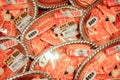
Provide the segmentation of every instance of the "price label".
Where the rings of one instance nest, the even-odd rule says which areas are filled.
[[[12,40],[10,40],[5,42],[1,44],[0,43],[0,48],[3,50],[5,50],[17,45],[18,44],[16,40],[14,39]]]
[[[76,25],[74,21],[71,21],[69,22],[60,26],[59,28],[56,28],[54,30],[56,34],[61,35],[62,37],[64,37],[64,38],[69,38],[78,35],[76,34],[77,33],[77,24]],[[62,34],[62,35],[61,35]]]
[[[24,32],[23,31],[29,23],[31,21],[32,17],[31,16],[26,13],[28,12],[25,12],[13,20],[17,28],[20,32]]]
[[[26,56],[25,56],[17,50],[16,50],[11,54],[13,55],[11,55],[4,61],[7,66],[14,72],[18,72],[23,66],[27,64],[28,60],[27,60]]]

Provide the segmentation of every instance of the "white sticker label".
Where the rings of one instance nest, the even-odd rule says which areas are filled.
[[[76,49],[75,52],[75,56],[83,56],[88,57],[88,54],[86,49],[83,49],[79,50],[81,49]]]
[[[47,55],[42,54],[44,55],[41,55],[39,59],[39,63],[40,67],[45,67],[46,63],[47,64],[49,60],[50,59],[45,56]]]
[[[12,40],[10,40],[0,44],[0,48],[3,50],[5,50],[17,45],[18,44],[16,40],[14,39]]]
[[[39,31],[37,30],[33,30],[27,33],[29,34],[26,35],[26,39],[29,40],[33,39],[34,38],[38,35]]]
[[[6,0],[6,3],[9,4],[16,4],[27,3],[27,0]]]
[[[92,71],[88,73],[87,73],[83,79],[84,80],[94,80],[94,79],[96,75],[96,71]]]
[[[98,18],[94,16],[95,17],[92,17],[89,19],[88,20],[86,24],[86,25],[88,28],[92,27],[98,22]]]
[[[27,15],[24,19],[23,17],[23,21],[22,19],[21,22],[18,26],[17,24],[17,28],[22,34],[23,31],[29,23],[31,19],[31,16]]]
[[[69,22],[66,24],[61,25],[59,28],[55,28],[54,30],[56,34],[61,35],[62,33],[62,37],[65,38],[70,38],[77,35],[76,33],[77,29],[77,23],[76,25],[74,21],[70,21],[72,22]]]
[[[11,55],[4,61],[7,66],[14,72],[18,72],[19,70],[23,68],[23,66],[27,64],[28,60],[26,57],[27,56],[25,56],[21,53],[19,51],[15,50],[12,55]]]
[[[65,38],[68,38],[76,35],[77,24],[76,26],[76,24],[71,26],[66,30],[62,32],[62,33]]]
[[[17,28],[20,32],[24,32],[23,31],[30,22],[32,18],[30,15],[29,16],[27,12],[25,12],[23,13],[19,16],[17,17],[13,20]]]

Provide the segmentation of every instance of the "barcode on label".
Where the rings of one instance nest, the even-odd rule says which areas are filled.
[[[11,71],[16,72],[18,72],[28,61],[26,57],[27,56],[25,56],[17,50],[16,50],[12,53],[14,54],[12,54],[4,61],[5,63],[8,67],[9,69],[10,67]]]

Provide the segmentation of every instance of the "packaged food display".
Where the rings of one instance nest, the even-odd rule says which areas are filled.
[[[81,33],[85,39],[92,41],[99,45],[102,45],[108,42],[116,39],[119,38],[120,34],[119,36],[120,29],[119,31],[119,22],[120,20],[118,14],[119,16],[119,11],[120,9],[118,5],[120,4],[117,3],[113,5],[111,1],[111,4],[109,4],[110,0],[103,0],[105,1],[100,1],[102,2],[98,4],[87,13],[86,17],[84,17],[83,24],[84,25],[80,28],[82,32],[83,33]]]
[[[120,80],[120,56],[119,52],[120,42],[120,0],[0,0],[0,62],[0,80]]]
[[[61,43],[69,41],[78,40],[80,36],[78,31],[78,27],[79,19],[82,15],[82,10],[79,10],[74,7],[66,6],[67,7],[63,7],[59,8],[49,11],[46,13],[40,16],[32,22],[31,23],[24,31],[22,35],[22,38],[21,38],[26,45],[29,51],[30,55],[35,56],[39,55],[40,53],[49,48],[52,46],[57,45]]]
[[[22,34],[23,31],[26,27],[37,15],[37,8],[36,3],[32,0],[0,0],[0,36],[5,36],[16,37],[21,34]]]
[[[116,39],[118,40],[114,40],[109,43],[106,44],[96,49],[94,53],[85,60],[87,61],[84,61],[82,65],[81,65],[76,73],[75,78],[75,80],[119,80],[120,78],[120,47],[119,49],[120,43],[120,39]]]
[[[0,62],[1,60],[0,65],[0,80],[5,80],[10,77],[14,75],[15,74],[19,73],[24,72],[26,71],[26,67],[29,59],[28,58],[28,54],[27,50],[25,46],[22,42],[15,39],[16,38],[5,37],[1,37],[0,40]]]
[[[61,80],[73,80],[74,74],[75,74],[78,67],[79,66],[80,66],[85,59],[92,53],[97,46],[93,43],[88,41],[70,41],[72,42],[67,42],[59,45],[57,46],[52,47],[52,48],[47,50],[40,55],[36,58],[35,59],[31,65],[30,70],[38,70],[46,72],[49,74],[56,80],[60,79]]]

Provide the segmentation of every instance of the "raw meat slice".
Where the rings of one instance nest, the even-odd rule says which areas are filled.
[[[7,30],[7,33],[4,35],[8,36],[12,36],[15,37],[17,32],[16,28],[13,21],[5,21],[2,28]]]
[[[40,37],[37,37],[33,39],[32,38],[31,43],[32,47],[35,54],[33,55],[37,55],[40,54],[41,51],[45,48],[48,43],[45,42],[40,40]]]
[[[76,75],[75,74],[76,78],[75,76],[76,80],[78,77],[78,80],[89,79],[95,80],[96,79],[101,80],[112,79],[117,78],[115,79],[120,79],[120,75],[119,70],[120,72],[120,67],[119,60],[116,59],[118,58],[120,58],[119,56],[116,58],[117,53],[118,54],[120,54],[120,52],[116,52],[115,54],[114,51],[112,55],[112,53],[109,55],[107,54],[105,50],[107,49],[111,49],[113,47],[117,46],[119,44],[117,40],[115,44],[115,41],[114,44],[110,44],[104,48],[100,49],[101,47],[98,48],[101,50],[97,51],[96,49],[95,53],[96,51],[99,52],[95,54],[90,58],[89,56],[90,60],[83,66],[82,66],[81,70],[79,67],[80,71],[80,74],[78,71]]]
[[[38,56],[37,60],[34,62],[33,60],[33,64],[30,66],[32,66],[31,68],[35,70],[40,70],[48,73],[53,76],[54,79],[56,80],[60,79],[61,80],[73,80],[74,73],[86,58],[91,54],[92,54],[93,50],[89,44],[81,44],[83,43],[79,44],[74,43],[70,44],[66,44],[65,46],[60,46],[56,48],[56,45],[54,49],[54,46],[52,51],[50,51],[48,50],[43,53],[43,54]],[[82,50],[83,51],[81,55],[78,54],[81,53]]]
[[[49,30],[45,32],[41,35],[41,39],[46,42],[52,45],[56,45],[62,43],[63,42],[59,37],[55,36],[55,32],[54,34],[51,30]]]
[[[40,40],[43,40],[41,41],[47,43],[47,45],[49,44],[51,46],[58,44],[59,44],[65,41],[64,39],[64,41],[62,40],[63,38],[62,39],[60,35],[60,37],[56,37],[57,35],[54,31],[54,30],[52,29],[57,28],[66,23],[71,21],[75,21],[73,22],[76,23],[75,29],[76,27],[76,33],[74,28],[74,32],[76,35],[74,35],[71,39],[72,41],[73,37],[75,41],[76,40],[78,39],[77,36],[75,36],[79,34],[78,32],[78,28],[77,24],[78,26],[78,21],[80,17],[75,17],[77,18],[71,17],[73,18],[66,18],[68,17],[64,18],[65,17],[59,18],[55,18],[54,14],[56,14],[60,12],[70,11],[74,11],[75,10],[73,6],[72,10],[71,8],[66,8],[62,7],[60,8],[59,8],[55,10],[50,11],[41,16],[34,20],[28,28],[26,28],[26,29],[23,33],[25,34],[22,34],[22,38],[29,50],[29,53],[34,56],[35,56],[32,44],[30,43],[32,39],[24,38],[28,35],[27,34],[34,30],[37,30],[38,32],[39,33],[35,35],[40,36]],[[73,28],[68,31],[72,33],[72,30]],[[44,51],[44,48],[40,49],[43,51]],[[40,54],[38,49],[37,55],[38,53]],[[33,37],[36,38],[36,36]],[[70,35],[69,33],[68,35]]]

